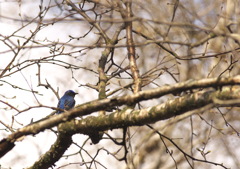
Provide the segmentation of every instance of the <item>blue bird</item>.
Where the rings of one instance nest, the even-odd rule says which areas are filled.
[[[72,109],[75,105],[74,95],[75,96],[77,94],[79,94],[74,92],[75,91],[69,90],[65,92],[65,93],[60,99],[58,103],[57,107],[64,110],[68,110]],[[63,112],[63,111],[58,110],[56,114],[59,114]]]

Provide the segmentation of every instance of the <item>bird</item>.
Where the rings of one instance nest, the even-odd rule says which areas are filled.
[[[73,108],[75,106],[75,102],[74,98],[76,94],[79,94],[77,93],[76,93],[72,90],[67,90],[64,94],[60,99],[58,103],[57,108],[65,110],[69,110]],[[59,110],[55,113],[58,114],[63,113],[63,111]]]

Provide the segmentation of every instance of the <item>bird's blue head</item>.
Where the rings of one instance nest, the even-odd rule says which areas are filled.
[[[69,90],[67,91],[66,91],[64,95],[73,96],[73,97],[77,94],[79,93],[75,93],[73,90]]]

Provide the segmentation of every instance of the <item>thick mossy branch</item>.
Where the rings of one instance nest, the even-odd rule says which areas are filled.
[[[72,143],[72,135],[60,133],[59,134],[56,141],[55,142],[51,147],[49,151],[44,154],[44,155],[40,157],[41,158],[32,165],[34,166],[27,168],[30,169],[46,169],[50,167],[54,167],[51,165],[53,164],[59,160],[67,149],[69,148]]]
[[[165,85],[165,86],[149,90],[141,91],[137,93],[130,95],[126,95],[124,96],[92,101],[81,105],[76,106],[75,108],[70,111],[57,115],[51,117],[38,122],[34,123],[22,128],[15,132],[11,134],[0,142],[0,148],[3,144],[5,145],[6,141],[12,144],[19,138],[27,135],[36,134],[46,129],[48,129],[58,125],[59,124],[73,119],[76,117],[87,115],[97,111],[104,110],[115,107],[115,106],[130,105],[137,103],[144,100],[149,100],[154,98],[158,98],[167,94],[174,93],[181,93],[181,92],[193,89],[214,87],[215,88],[221,90],[222,87],[228,85],[240,85],[240,76],[234,76],[236,77],[220,78],[213,78],[198,80],[192,80],[171,85]],[[137,110],[127,113],[117,114],[106,116],[106,118],[98,117],[98,120],[105,119],[108,117],[108,120],[115,119],[111,121],[116,125],[114,128],[121,127],[122,123],[121,118],[127,116],[125,123],[124,121],[125,126],[130,125],[140,125],[144,123],[150,123],[156,121],[153,116],[157,116],[155,115],[143,113],[147,110],[145,109],[141,110]],[[150,109],[152,110],[157,109],[153,112],[158,112],[157,115],[159,120],[168,118],[182,113],[188,111],[188,109],[180,108],[177,103],[173,104],[172,105],[170,101],[162,105]],[[196,109],[204,105],[198,104],[204,102],[204,100],[199,100],[198,102],[198,98],[194,99],[198,103],[194,104],[194,100],[190,100],[186,98],[188,101],[187,103],[188,107],[193,107],[190,109]],[[1,157],[11,149],[5,148],[0,149]],[[229,99],[233,99],[232,96],[236,94],[232,92],[227,92]],[[109,128],[113,128],[113,124],[112,124],[101,129],[104,130]],[[145,116],[148,116],[152,118],[144,119]],[[140,120],[134,122],[135,119],[143,119],[145,120]],[[163,115],[161,109],[165,109]],[[175,107],[167,106],[169,104]],[[118,117],[120,119],[114,122]],[[94,123],[95,127],[99,125]],[[240,95],[238,91],[237,95]],[[134,111],[140,111],[139,113]],[[218,99],[222,99],[221,97]],[[175,98],[172,102],[174,102]]]
[[[96,116],[91,116],[81,120],[77,120],[75,119],[65,123],[59,124],[59,130],[72,134],[79,133],[90,135],[92,132],[101,131],[120,128],[128,126],[138,126],[156,122],[162,120],[168,119],[187,112],[201,108],[209,104],[213,104],[217,107],[222,106],[226,106],[226,104],[222,105],[215,103],[215,100],[232,100],[232,104],[240,106],[240,94],[239,89],[235,90],[228,87],[218,91],[212,90],[203,91],[192,94],[190,94],[168,101],[165,103],[151,107],[139,110],[127,109],[120,112],[116,112],[109,115],[94,117]],[[238,100],[238,103],[234,102],[234,100]],[[227,106],[231,106],[231,102],[227,102],[230,104]]]

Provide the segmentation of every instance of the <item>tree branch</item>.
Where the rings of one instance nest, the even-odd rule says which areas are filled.
[[[130,21],[131,22],[126,22],[126,28],[127,46],[129,62],[129,65],[132,73],[134,84],[134,93],[136,93],[140,91],[141,89],[141,81],[139,73],[139,70],[136,61],[136,56],[134,44],[132,32],[133,28],[132,27],[132,22]],[[127,1],[126,4],[126,8],[127,16],[125,17],[130,18],[133,16],[132,9],[132,3],[131,1]]]
[[[95,27],[100,33],[103,37],[105,41],[109,41],[110,40],[106,33],[105,33],[98,23],[98,22],[95,21],[90,18],[85,12],[80,9],[70,0],[66,0],[66,2],[70,7],[71,5],[72,9],[79,13],[87,22]]]
[[[56,141],[55,142],[51,147],[49,151],[44,154],[44,155],[40,157],[40,159],[33,164],[34,165],[28,168],[29,169],[46,169],[53,166],[55,162],[56,162],[61,158],[65,151],[69,148],[72,143],[72,135],[66,134],[64,131],[63,133],[59,133],[59,134]]]
[[[0,142],[0,155],[2,156],[10,150],[6,148],[1,148],[3,144],[8,143],[13,144],[19,138],[27,135],[36,134],[46,129],[48,129],[58,125],[60,123],[68,121],[80,116],[88,115],[96,111],[112,108],[116,106],[127,105],[131,105],[138,102],[155,98],[158,98],[164,95],[172,93],[180,93],[187,90],[212,87],[216,88],[220,88],[227,85],[240,85],[240,76],[234,76],[236,77],[220,78],[213,78],[198,80],[191,80],[184,82],[179,83],[172,85],[168,85],[154,89],[142,91],[134,94],[118,97],[108,98],[100,100],[91,101],[77,106],[73,109],[64,113],[57,115],[55,115],[47,119],[34,123],[22,128],[15,132],[11,134]],[[126,116],[131,117],[129,123],[124,122],[125,125],[133,125],[137,124],[141,125],[144,123],[149,123],[153,122],[152,118],[148,119],[149,120],[143,119],[147,114],[140,114],[147,110],[143,109],[139,115],[140,116],[138,121],[134,122],[134,120],[138,117],[134,115],[130,116],[124,113],[123,115]],[[183,111],[187,111],[191,110],[181,108],[181,112],[177,109],[173,108],[170,113],[168,109],[164,110],[169,113],[161,115],[163,119],[169,118],[177,115],[183,113]],[[232,92],[228,92],[229,96],[228,100],[229,99],[234,99],[233,96],[237,98],[239,97],[239,92],[234,93]],[[122,115],[116,114],[110,114],[110,121],[112,121],[112,118],[117,118],[121,121]],[[187,102],[189,108],[193,107],[190,109],[199,108],[198,103],[195,108],[190,105],[195,102]],[[151,111],[156,112],[156,110],[161,109],[162,105],[159,107],[154,107],[154,109],[151,108]],[[198,100],[198,95],[196,95],[194,99]],[[149,116],[156,115],[150,113]],[[115,126],[120,128],[120,124]],[[171,102],[167,102],[165,106],[170,103]],[[102,116],[99,117],[99,120],[101,120]],[[221,99],[220,96],[216,98]],[[226,95],[225,100],[227,96]],[[199,100],[204,101],[205,100]]]
[[[114,129],[127,127],[132,126],[136,126],[143,125],[156,122],[162,120],[168,119],[187,112],[198,109],[201,113],[201,108],[204,107],[204,111],[206,111],[205,105],[212,105],[207,108],[211,108],[214,106],[223,106],[221,105],[213,103],[216,98],[223,100],[228,99],[234,99],[238,98],[238,107],[240,104],[240,95],[236,95],[234,91],[230,88],[225,88],[221,91],[210,90],[197,92],[196,93],[183,96],[159,105],[139,110],[127,109],[120,112],[113,113],[109,115],[94,117],[96,116],[91,116],[81,120],[77,120],[75,119],[65,123],[59,124],[59,130],[60,134],[56,142],[46,154],[37,162],[34,165],[31,169],[44,168],[50,167],[49,160],[52,164],[59,159],[70,145],[71,143],[71,135],[78,133],[89,135],[95,134],[96,131],[101,131]],[[61,137],[61,133],[68,133],[67,138],[65,135]],[[65,142],[60,140],[66,140],[66,138],[68,142],[67,146]],[[236,103],[237,102],[233,102],[235,107]],[[193,111],[196,113],[199,111]],[[236,90],[239,91],[239,88]],[[225,106],[225,104],[222,105]]]
[[[72,120],[72,121],[60,124],[59,130],[62,131],[73,134],[77,133],[88,134],[92,131],[101,131],[114,129],[131,126],[140,126],[146,124],[153,123],[161,120],[165,120],[190,111],[201,108],[207,105],[212,104],[216,107],[226,106],[226,104],[220,105],[222,104],[215,104],[214,102],[216,98],[220,100],[226,101],[230,99],[231,100],[235,99],[239,101],[238,103],[232,102],[234,106],[240,105],[240,100],[239,102],[240,95],[237,93],[240,89],[234,90],[228,87],[229,88],[224,88],[221,92],[220,90],[216,91],[211,89],[210,90],[202,91],[191,94],[186,95],[182,97],[176,98],[165,103],[155,106],[138,110],[128,109],[108,115],[102,116],[97,117],[93,116],[88,117],[82,120]],[[230,101],[228,106],[231,106]]]

